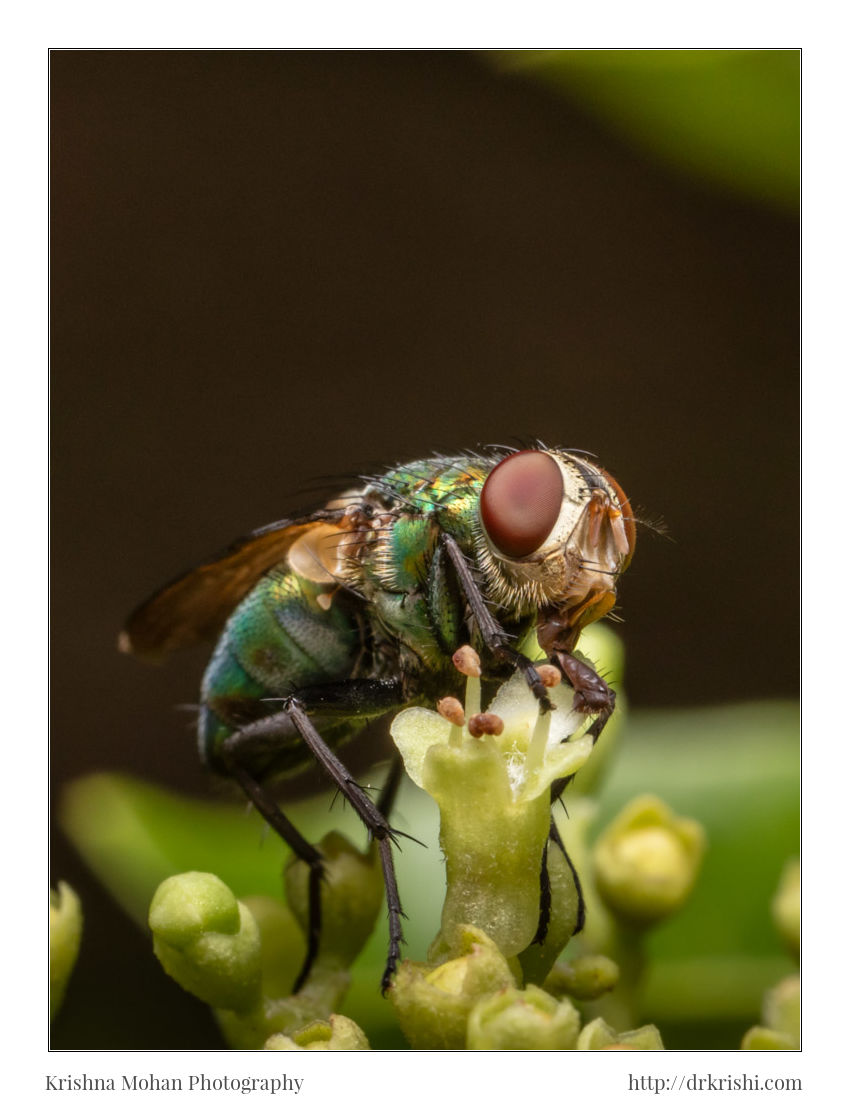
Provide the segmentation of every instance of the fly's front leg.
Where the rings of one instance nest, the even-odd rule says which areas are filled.
[[[595,742],[614,710],[616,698],[615,693],[591,666],[567,652],[556,648],[553,657],[575,692],[573,707],[580,712],[599,715],[588,730]]]
[[[457,575],[462,592],[469,605],[485,646],[492,652],[509,661],[523,673],[528,684],[544,711],[551,710],[553,707],[536,667],[535,663],[508,643],[508,636],[490,612],[459,545],[448,533],[441,533],[441,540]]]
[[[347,718],[364,715],[368,708],[373,716],[404,703],[400,683],[363,680],[312,688],[286,699],[282,710],[243,727],[226,740],[223,746],[223,756],[229,771],[264,818],[309,868],[308,949],[294,988],[296,992],[303,986],[318,953],[321,930],[321,885],[323,866],[321,853],[304,839],[282,812],[273,798],[245,766],[245,755],[273,744],[275,736],[290,735],[294,727],[321,766],[352,806],[378,844],[382,867],[388,908],[390,941],[381,990],[387,991],[398,961],[402,941],[401,920],[402,915],[391,850],[394,833],[386,816],[392,801],[393,786],[375,805],[323,739],[310,718],[309,711],[316,709],[326,715],[335,713]]]

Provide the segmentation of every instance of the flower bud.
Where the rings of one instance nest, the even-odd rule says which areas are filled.
[[[695,821],[675,817],[670,809],[656,797],[644,796],[633,800],[600,836],[593,851],[597,886],[602,898],[615,916],[632,926],[648,927],[668,917],[683,905],[695,882],[705,848],[705,837],[702,827]]]
[[[457,926],[452,934],[451,958],[436,966],[403,961],[390,990],[390,999],[396,1011],[401,1029],[413,1049],[457,1049],[465,1047],[468,1015],[475,1004],[482,996],[515,984],[514,977],[504,956],[486,934],[471,926]]]
[[[618,1033],[599,1016],[583,1028],[578,1037],[576,1048],[580,1050],[623,1049],[660,1050],[664,1048],[659,1031],[654,1025],[646,1025],[634,1030]]]
[[[780,880],[780,884],[772,903],[772,913],[778,931],[787,947],[795,958],[799,959],[800,937],[800,860],[791,860],[786,864]]]
[[[584,955],[568,962],[558,962],[545,980],[544,987],[548,992],[557,997],[567,995],[582,1001],[596,1000],[616,986],[620,975],[618,965],[606,955]]]
[[[68,981],[78,956],[82,930],[82,913],[79,898],[69,885],[60,881],[57,892],[50,891],[49,904],[50,1005],[50,1019],[56,1015],[63,1001]]]
[[[349,967],[372,933],[377,915],[383,902],[383,879],[376,851],[372,848],[365,853],[359,852],[341,833],[331,832],[318,845],[324,861],[324,876],[321,885],[321,903],[322,925],[319,953],[315,966],[317,970]],[[309,867],[301,860],[293,860],[286,869],[285,882],[288,903],[306,936],[309,916]]]
[[[800,976],[790,976],[782,981],[765,995],[762,1016],[764,1025],[751,1028],[744,1036],[741,1047],[746,1050],[791,1050],[800,1048]]]
[[[363,1030],[349,1018],[338,1014],[331,1014],[327,1020],[313,1022],[289,1035],[281,1033],[273,1034],[265,1043],[263,1047],[267,1050],[339,1050],[344,1051],[369,1049],[370,1045]]]
[[[538,987],[531,985],[524,990],[506,988],[477,1002],[469,1014],[467,1030],[467,1049],[536,1050],[570,1049],[575,1047],[580,1025],[579,1013],[568,1000],[558,1001]]]
[[[225,884],[214,875],[200,872],[188,872],[165,880],[156,891],[150,906],[149,924],[154,936],[154,951],[166,972],[184,988],[212,1006],[232,1010],[244,1010],[256,1005],[260,996],[261,968],[260,935],[253,917],[246,907],[239,903]]]
[[[800,983],[799,976],[790,976],[782,981],[765,995],[762,1016],[764,1025],[751,1028],[744,1036],[741,1047],[746,1050],[786,1050],[800,1048]]]
[[[259,930],[261,946],[262,992],[264,997],[274,999],[289,997],[296,978],[301,968],[306,951],[306,944],[301,928],[288,906],[280,900],[267,895],[246,896],[242,901],[251,914]]]

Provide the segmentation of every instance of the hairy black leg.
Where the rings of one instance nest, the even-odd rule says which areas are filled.
[[[471,610],[485,645],[492,652],[509,661],[523,673],[529,686],[543,710],[551,710],[553,707],[534,662],[509,645],[507,635],[491,613],[478,586],[461,549],[452,536],[442,532],[441,540],[456,572],[462,592]]]
[[[401,756],[397,753],[391,761],[386,780],[383,784],[377,803],[378,809],[388,820],[392,809],[403,774],[403,762]]]
[[[577,919],[572,935],[576,935],[583,930],[586,919],[586,905],[581,882],[576,869],[566,849],[553,817],[550,822],[549,838],[560,849],[569,868],[576,888],[578,902]]]
[[[566,849],[553,817],[551,818],[548,838],[543,853],[540,876],[540,907],[537,931],[531,943],[543,943],[547,935],[551,917],[551,890],[547,862],[548,850],[550,841],[559,848],[570,870],[577,891],[578,903],[577,919],[572,935],[579,933],[584,927],[586,919],[586,905],[582,887],[577,871]]]
[[[531,942],[533,944],[542,944],[547,936],[551,915],[551,887],[549,879],[547,861],[549,841],[548,837],[543,849],[541,865],[540,878],[539,916],[537,930]]]
[[[396,968],[403,940],[401,925],[402,912],[398,893],[391,848],[394,833],[385,816],[358,784],[352,780],[347,769],[321,738],[300,702],[293,697],[286,711],[317,760],[336,784],[358,814],[370,833],[378,842],[384,876],[389,920],[389,948],[382,981],[382,994],[387,991]]]
[[[296,983],[296,991],[304,984],[318,951],[321,925],[320,885],[323,873],[321,854],[303,838],[283,814],[275,801],[245,768],[240,756],[269,749],[276,736],[291,735],[293,726],[311,750],[312,754],[354,809],[378,844],[384,876],[389,917],[390,942],[381,991],[387,991],[399,958],[402,941],[401,919],[402,915],[390,846],[396,834],[386,819],[401,772],[390,771],[388,794],[386,785],[377,806],[351,777],[344,765],[322,738],[307,712],[315,707],[325,717],[336,715],[349,719],[379,713],[403,703],[400,681],[361,680],[312,688],[285,700],[282,710],[238,729],[224,744],[224,757],[229,771],[261,814],[292,849],[309,867],[308,951]]]
[[[599,714],[588,731],[593,737],[594,743],[614,709],[616,698],[615,693],[590,665],[563,650],[555,650],[551,660],[560,668],[575,692],[573,705],[576,710],[589,714]]]
[[[292,850],[298,858],[309,866],[307,949],[303,963],[293,986],[293,993],[300,991],[318,954],[321,931],[321,907],[320,886],[324,873],[323,860],[319,851],[307,841],[285,816],[275,801],[253,777],[233,759],[228,758],[228,765],[232,775],[256,809]]]

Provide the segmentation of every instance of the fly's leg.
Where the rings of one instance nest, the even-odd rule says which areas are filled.
[[[403,940],[401,925],[402,911],[398,891],[392,855],[392,844],[395,834],[386,817],[357,783],[353,781],[344,765],[322,739],[300,702],[294,698],[289,701],[286,712],[320,764],[348,800],[378,844],[384,878],[389,922],[389,945],[387,959],[381,983],[382,994],[388,990],[398,961]]]
[[[308,939],[307,953],[294,987],[295,993],[304,985],[318,952],[321,932],[321,885],[323,866],[321,854],[292,825],[263,785],[257,781],[245,766],[246,755],[273,745],[276,736],[291,734],[293,727],[305,742],[319,764],[352,806],[378,845],[384,879],[389,921],[390,942],[382,984],[382,993],[388,989],[399,958],[402,941],[401,910],[391,849],[395,834],[387,819],[400,773],[395,778],[392,770],[377,806],[356,782],[319,733],[308,715],[310,710],[319,709],[324,717],[336,713],[346,718],[363,714],[368,706],[373,716],[404,703],[400,683],[363,680],[316,687],[284,700],[284,709],[236,730],[225,742],[222,754],[228,770],[263,817],[309,868]]]
[[[547,866],[548,840],[543,852],[540,879],[540,913],[537,932],[532,943],[542,943],[545,939],[548,929],[551,911],[551,890]],[[581,883],[576,869],[564,845],[555,821],[551,817],[550,824],[549,838],[560,849],[571,872],[578,896],[578,913],[573,935],[581,932],[584,927],[586,918],[586,904]],[[611,708],[608,712],[602,713],[594,720],[588,730],[594,746],[613,710],[614,692],[585,664],[578,660],[573,661],[594,676],[603,685],[610,695],[611,701]],[[564,791],[575,778],[575,773],[565,778],[557,780],[551,785],[550,804],[559,801]]]
[[[543,710],[551,710],[553,707],[534,662],[509,644],[507,635],[489,610],[461,549],[453,537],[446,533],[441,533],[441,540],[456,573],[463,594],[470,607],[485,646],[492,652],[509,661],[523,673],[529,686]]]
[[[550,817],[550,826],[548,839],[543,851],[540,876],[540,907],[537,931],[531,943],[544,943],[547,934],[551,917],[551,888],[548,871],[547,860],[549,840],[559,848],[570,871],[576,889],[578,901],[577,918],[572,934],[574,936],[583,930],[586,919],[586,905],[581,882],[576,869],[566,849],[554,819]],[[555,795],[556,788],[561,784],[566,785],[569,780],[560,780],[552,786],[552,802],[556,801],[560,794]]]
[[[237,781],[252,804],[266,821],[293,851],[297,858],[306,863],[309,869],[308,888],[308,920],[307,949],[303,963],[293,986],[293,994],[300,991],[318,954],[321,931],[321,903],[320,888],[324,873],[323,859],[319,851],[307,841],[283,813],[275,801],[261,785],[237,762],[227,758],[230,774]]]
[[[590,665],[577,658],[570,653],[556,648],[553,653],[553,661],[558,665],[575,692],[573,707],[580,712],[598,715],[588,731],[592,735],[594,744],[614,710],[616,698],[615,693]]]

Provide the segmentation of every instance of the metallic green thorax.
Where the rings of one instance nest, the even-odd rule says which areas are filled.
[[[471,559],[479,533],[478,502],[483,482],[498,459],[475,456],[423,460],[389,471],[343,499],[347,507],[346,546],[333,575],[317,582],[295,570],[287,557],[263,577],[231,614],[203,679],[199,740],[204,757],[215,765],[220,744],[240,725],[277,711],[281,699],[294,692],[352,678],[403,678],[405,690],[399,705],[425,701],[453,691],[460,679],[451,664],[451,655],[463,642],[476,642],[476,636],[439,539],[441,532],[451,534]],[[294,732],[278,738],[273,756],[258,757],[258,772],[286,773],[300,768],[308,751]],[[355,717],[316,719],[324,738],[335,745],[357,732],[368,719],[386,711],[386,705],[370,713],[368,704]]]

